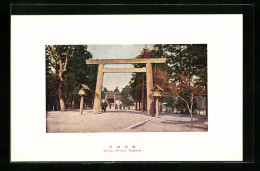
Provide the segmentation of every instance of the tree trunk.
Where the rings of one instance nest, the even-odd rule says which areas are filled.
[[[75,95],[73,95],[73,97],[71,109],[73,110],[74,109],[75,99]]]
[[[192,116],[193,102],[193,97],[194,97],[192,93],[191,100],[191,105],[190,109],[187,102],[187,106],[190,113],[191,121],[191,129],[193,129],[193,120]]]
[[[159,101],[160,107],[159,111],[162,112],[162,100],[161,97]]]
[[[142,88],[142,92],[141,103],[142,103],[141,108],[141,112],[144,112],[144,80],[143,78]]]
[[[181,48],[180,46],[180,52],[179,50],[180,54],[180,71],[182,71],[182,55],[181,51],[182,53]],[[181,99],[181,109],[180,113],[183,113],[184,111],[183,103],[183,99]],[[182,79],[179,80],[182,85]]]
[[[200,116],[201,107],[202,105],[202,101],[201,97],[198,97],[198,111]]]
[[[140,100],[139,103],[139,111],[141,110],[140,107],[141,107],[140,104]]]
[[[53,112],[55,109],[55,105],[53,105]]]
[[[136,102],[136,106],[135,110],[137,111],[137,100]]]
[[[58,93],[59,91],[60,106],[60,110],[61,112],[65,112],[65,104],[63,94],[63,89],[62,91],[63,87],[63,71],[61,70],[59,70],[59,74],[60,82]]]
[[[68,92],[66,92],[64,97],[65,105],[66,103],[65,107],[67,108],[69,104],[68,96]]]
[[[189,104],[185,99],[185,102],[187,106],[188,110],[190,114],[191,122],[191,129],[193,129],[193,121],[192,114],[193,100],[193,95],[192,93],[191,100],[191,106],[189,106]]]
[[[205,106],[206,110],[206,116],[208,116],[208,93],[207,86],[207,82],[205,83],[206,93],[207,91],[206,98],[206,102]]]
[[[191,129],[193,129],[193,124],[192,111],[190,112],[191,122]]]
[[[65,103],[63,98],[60,98],[60,110],[61,112],[65,112]]]
[[[181,98],[181,109],[180,113],[183,113],[184,112],[183,101]]]
[[[190,114],[191,122],[191,127],[190,125],[191,129],[193,129],[193,123],[192,110],[192,104],[190,108],[188,105],[189,105],[186,101],[188,109]]]

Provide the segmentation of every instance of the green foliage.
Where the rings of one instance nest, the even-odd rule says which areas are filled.
[[[128,85],[123,88],[121,93],[122,97],[122,102],[124,106],[130,106],[134,105],[134,101],[130,99],[131,97],[130,90],[131,92],[131,87]]]
[[[184,76],[189,80],[186,84],[185,82],[186,88],[178,94],[184,99],[191,105],[191,94],[197,95],[193,92],[200,92],[200,95],[204,94],[204,96],[207,96],[207,44],[173,44],[175,45],[167,44],[163,45],[159,44],[156,44],[152,53],[156,57],[162,57],[166,58],[166,64],[160,67],[165,70],[168,74],[168,80],[174,83],[178,86],[178,84],[183,84],[181,77]],[[184,110],[188,111],[187,105],[183,100],[179,98],[176,104],[176,108],[181,111],[181,108],[184,108]],[[196,101],[195,100],[192,107],[193,112],[197,107]],[[198,85],[200,89],[199,91],[191,88]],[[191,90],[193,91],[192,94]]]
[[[92,58],[92,54],[91,53],[87,51],[87,46],[82,45],[80,46],[75,46],[75,50],[68,63],[67,73],[69,73],[65,75],[65,83],[68,83],[68,85],[64,84],[64,87],[70,92],[68,92],[71,96],[66,100],[71,101],[73,97],[73,94],[76,98],[76,101],[79,101],[80,98],[77,93],[78,93],[79,87],[82,83],[87,85],[87,86],[91,89],[86,91],[87,93],[87,102],[92,103],[90,102],[94,99],[95,93],[96,82],[97,76],[97,65],[88,65],[86,64],[86,60]]]
[[[205,44],[176,44],[172,45],[168,44],[164,45],[160,45],[156,44],[158,45],[154,45],[154,50],[153,50],[156,57],[165,57],[166,59],[166,63],[163,67],[167,72],[169,76],[169,79],[175,82],[180,82],[180,74],[185,74],[183,75],[189,76],[190,80],[195,84],[200,82],[201,81],[207,81],[207,45]]]
[[[57,75],[53,74],[47,74],[46,79],[46,100],[47,98],[46,104],[47,110],[51,108],[52,108],[53,105],[57,106],[59,104],[58,91],[57,91],[59,87],[59,79]]]
[[[78,94],[79,88],[81,84],[85,84],[91,89],[86,91],[87,93],[87,103],[92,103],[95,95],[95,90],[97,75],[96,76],[97,70],[97,65],[87,65],[85,60],[92,58],[92,54],[87,50],[87,45],[47,45],[46,48],[46,63],[47,93],[47,103],[52,103],[58,101],[59,95],[58,97],[59,76],[60,64],[64,70],[63,75],[63,88],[62,90],[67,104],[72,102],[74,98],[76,104],[80,100],[80,96]],[[51,86],[53,82],[56,86]],[[52,79],[55,78],[56,82]]]
[[[153,64],[153,77],[154,85],[158,85],[166,91],[165,95],[164,100],[167,106],[173,108],[174,106],[174,99],[168,93],[168,98],[166,93],[170,91],[168,86],[169,82],[173,82],[177,85],[183,83],[181,77],[181,76],[185,76],[186,79],[187,77],[186,88],[189,87],[189,90],[185,92],[186,89],[184,89],[178,94],[181,96],[191,105],[191,99],[195,94],[193,93],[203,91],[205,96],[207,96],[207,44],[155,44],[151,50],[144,48],[142,52],[135,58],[166,58],[166,63],[162,64]],[[137,82],[141,79],[145,79],[145,73],[133,73],[132,75],[133,77],[130,82],[131,92],[130,92],[132,96],[135,101],[139,101],[141,93],[140,89],[137,88],[140,87],[140,82]],[[186,103],[182,100],[177,100],[176,106],[180,111],[180,107],[187,111],[188,109]],[[193,102],[192,110],[194,111],[197,108],[196,101]],[[143,64],[135,64],[134,67],[138,68],[146,66]],[[180,105],[180,101],[182,101],[183,105]],[[200,91],[197,90],[199,86]],[[191,97],[191,93],[193,94]],[[145,95],[146,98],[146,92]]]
[[[193,112],[198,109],[198,103],[196,98],[194,98],[193,101],[193,105],[192,112]]]
[[[174,109],[176,101],[174,97],[164,96],[163,98],[163,102],[166,103],[165,106],[168,107],[172,109]]]
[[[175,105],[175,106],[177,110],[177,111],[181,111],[181,110],[183,106],[183,112],[188,114],[189,112],[188,108],[185,102],[183,101],[179,98],[178,97]],[[192,112],[194,112],[198,107],[197,108],[198,104],[196,98],[193,98],[193,105]],[[188,101],[189,105],[191,105],[191,100]]]

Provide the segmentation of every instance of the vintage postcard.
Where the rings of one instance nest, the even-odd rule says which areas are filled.
[[[234,15],[227,15],[71,15],[66,16],[48,15],[11,15],[11,89],[12,93],[11,130],[11,161],[193,161],[243,161],[242,134],[242,80],[243,38],[242,31],[243,16],[238,14]]]

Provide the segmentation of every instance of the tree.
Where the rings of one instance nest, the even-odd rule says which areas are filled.
[[[194,96],[197,95],[204,95],[205,91],[201,85],[197,83],[198,84],[195,84],[191,81],[194,79],[190,79],[190,77],[183,74],[181,74],[179,75],[180,81],[176,83],[172,81],[167,81],[169,80],[168,75],[164,70],[160,69],[157,70],[159,76],[158,77],[159,82],[158,80],[157,82],[164,91],[164,93],[161,93],[169,97],[177,97],[184,101],[185,102],[190,115],[191,121],[191,129],[193,129],[193,120],[192,116],[194,101]]]
[[[130,94],[131,94],[133,98],[136,103],[139,102],[139,107],[140,105],[141,102],[141,111],[143,112],[145,109],[145,105],[146,99],[147,99],[145,95],[146,93],[146,74],[144,73],[134,73],[133,72],[131,81],[129,82],[131,87]],[[136,57],[137,59],[144,58],[150,58],[152,57],[149,49],[144,47],[140,54]],[[145,67],[145,64],[134,64],[134,67],[137,68],[141,68]]]
[[[157,43],[151,53],[156,57],[166,57],[166,62],[161,68],[165,70],[168,74],[169,80],[176,83],[180,83],[181,81],[180,75],[188,76],[188,83],[199,84],[203,87],[204,91],[204,95],[207,102],[207,45],[205,44],[168,44],[162,45]],[[183,112],[184,108],[183,104],[183,100],[181,99],[180,103],[181,108],[181,112]],[[207,103],[206,101],[206,109],[207,107]]]
[[[182,105],[183,100],[182,99],[177,97],[177,102],[176,100],[175,106],[177,110],[177,111],[181,111],[181,110],[183,106],[182,107],[183,103]],[[194,96],[193,101],[193,105],[192,110],[193,114],[197,108],[198,110],[198,107],[197,98],[195,98],[200,96]],[[184,105],[184,109],[183,113],[188,114],[189,114],[189,111],[186,105]],[[183,94],[183,95],[185,99],[189,99],[190,97],[190,95],[186,93],[187,94]],[[190,99],[189,101],[189,106],[190,104]]]
[[[199,115],[202,107],[202,105],[205,99],[201,96],[197,96],[198,109]]]
[[[205,96],[207,100],[207,45],[205,44],[155,44],[151,50],[144,48],[140,55],[135,58],[166,58],[166,64],[153,64],[153,75],[154,85],[158,85],[166,91],[164,95],[169,97],[170,98],[174,97],[178,97],[177,104],[179,103],[181,114],[184,110],[193,112],[196,105],[193,104],[197,101],[193,99],[197,92],[202,96]],[[174,93],[169,89],[171,83],[178,87],[183,86],[190,90],[188,91],[181,90],[178,94]],[[144,80],[141,75],[133,74],[133,78],[130,83],[131,87],[133,89],[136,88],[138,84],[138,78]],[[135,64],[134,67],[139,68],[144,66],[144,64]],[[132,89],[131,95],[135,98],[139,98],[138,97]],[[167,99],[169,107],[175,104],[169,104],[170,100],[166,96],[165,101]],[[207,107],[207,101],[206,103],[206,109]],[[172,92],[168,94],[168,92]],[[185,103],[188,102],[188,104]]]
[[[173,98],[175,97],[165,96],[164,95],[163,100],[166,104],[165,105],[165,106],[171,108],[172,112],[174,110],[175,106],[175,101],[177,101]]]
[[[194,66],[193,75],[195,76],[194,80],[194,84],[200,84],[203,88],[204,92],[203,93],[206,100],[205,99],[206,105],[206,116],[208,112],[208,108],[207,84],[207,45],[205,44],[190,44],[192,45],[187,45],[187,55],[193,57],[192,64]]]
[[[47,54],[46,52],[46,54],[47,58],[51,58],[50,59],[47,64],[50,64],[56,71],[56,72],[58,75],[60,82],[58,90],[60,102],[60,106],[61,112],[64,112],[65,110],[65,104],[63,92],[64,73],[67,69],[68,59],[73,54],[74,50],[75,49],[70,47],[72,46],[62,46],[58,45],[50,46],[50,45],[46,47]]]
[[[86,65],[86,59],[92,58],[91,53],[87,51],[87,45],[47,45],[46,48],[46,56],[47,84],[51,75],[57,76],[59,80],[59,88],[54,90],[58,91],[58,95],[60,103],[60,108],[63,113],[66,109],[66,105],[71,104],[73,109],[75,99],[79,99],[78,92],[80,84],[86,84],[91,89],[88,93],[88,99],[94,99],[94,92],[96,80],[96,76],[97,68],[95,65]],[[46,92],[50,94],[49,90]],[[51,99],[47,99],[48,102]],[[65,101],[67,102],[65,105]]]
[[[142,113],[144,110],[144,105],[146,97],[145,96],[146,89],[145,84],[146,86],[145,79],[145,74],[141,73],[133,73],[132,76],[130,83],[129,81],[130,87],[130,93],[134,101],[139,103],[139,110],[141,107]]]
[[[130,85],[128,85],[123,88],[121,93],[122,97],[122,102],[124,106],[128,106],[129,107],[133,105],[134,103],[132,99],[131,101],[131,96],[130,92],[131,90]]]
[[[46,110],[51,110],[49,109],[55,110],[55,106],[57,109],[59,102],[58,93],[57,91],[59,83],[59,77],[54,74],[47,74],[46,77],[46,100],[47,98],[46,105]]]
[[[190,84],[189,81],[189,77],[185,76],[186,75],[182,75],[180,76],[181,80],[181,82],[182,83],[176,84],[173,82],[169,83],[169,87],[170,91],[173,96],[176,96],[182,99],[186,104],[190,115],[191,121],[191,129],[193,129],[193,122],[192,113],[193,109],[194,97],[196,95],[202,95],[204,91],[203,90],[199,84],[195,85]]]

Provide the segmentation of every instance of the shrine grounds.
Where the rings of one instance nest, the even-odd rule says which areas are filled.
[[[59,111],[51,111],[47,112],[46,119],[46,133],[83,133],[106,132],[192,132],[208,132],[208,120],[207,116],[203,115],[193,114],[194,128],[190,130],[190,116],[187,114],[178,114],[161,112],[159,118],[147,116],[147,112],[143,112],[132,110],[122,110],[108,109],[105,113],[95,114],[92,113],[92,110],[84,110],[82,115],[79,114],[79,110],[73,110],[67,111],[63,113]]]

